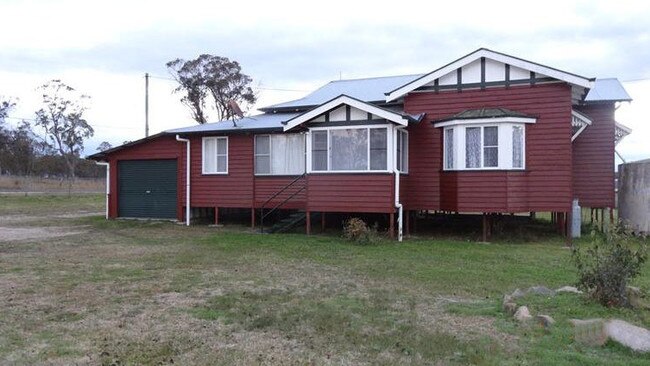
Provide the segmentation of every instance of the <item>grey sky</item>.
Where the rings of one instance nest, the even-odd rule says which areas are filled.
[[[72,0],[68,1],[2,1],[0,31],[13,36],[0,38],[0,94],[21,98],[19,107],[14,113],[14,117],[30,117],[37,106],[36,87],[51,78],[59,78],[94,97],[89,117],[97,127],[96,137],[86,146],[90,153],[102,139],[116,143],[143,137],[143,76],[145,72],[167,78],[164,63],[176,57],[191,58],[201,53],[210,53],[238,60],[257,85],[268,88],[310,90],[332,79],[362,77],[427,72],[480,47],[489,48],[587,76],[617,77],[621,80],[650,79],[650,2],[545,1],[538,9],[519,1],[463,2],[440,4],[435,2],[383,1],[356,4],[350,1],[329,1],[316,5],[309,2],[238,2],[225,5],[212,1],[159,2],[117,1],[102,3]],[[650,156],[650,149],[645,142],[650,135],[647,106],[650,102],[650,82],[638,81],[626,86],[636,101],[621,108],[619,120],[633,128],[635,132],[619,145],[619,150],[630,159]],[[151,85],[151,112],[152,132],[192,124],[188,114],[170,92],[174,84],[164,79],[153,79]],[[260,106],[298,97],[306,93],[259,89]]]

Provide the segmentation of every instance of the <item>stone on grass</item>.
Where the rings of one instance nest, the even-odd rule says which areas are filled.
[[[528,309],[527,306],[520,306],[516,311],[514,315],[514,318],[521,322],[524,322],[532,318]]]
[[[527,294],[541,295],[548,296],[553,296],[555,295],[555,291],[543,286],[532,286],[534,287],[530,287],[527,291]]]
[[[554,291],[557,293],[569,293],[582,294],[583,292],[575,287],[571,286],[564,286]]]
[[[551,316],[547,315],[542,315],[541,314],[534,317],[538,324],[539,324],[545,329],[549,330],[555,322],[555,321]]]
[[[508,302],[503,304],[503,310],[506,314],[511,315],[511,316],[515,314],[517,310],[517,304],[512,302]]]
[[[502,304],[505,305],[506,303],[510,303],[514,302],[514,298],[510,295],[507,295],[507,294],[503,296],[503,299]]]
[[[596,319],[589,319],[585,320],[573,319],[569,320],[574,327],[574,338],[577,343],[590,346],[603,346],[607,340],[607,335],[604,328],[604,321],[598,318]]]
[[[615,341],[638,352],[646,352],[650,351],[650,331],[646,329],[631,324],[621,320],[609,320],[604,327],[606,336]]]
[[[511,298],[516,299],[522,297],[526,295],[526,292],[523,291],[517,288],[510,296]]]

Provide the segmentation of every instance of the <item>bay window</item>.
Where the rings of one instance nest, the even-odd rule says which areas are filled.
[[[517,123],[504,123],[474,124],[466,122],[458,125],[445,126],[443,132],[443,170],[498,170],[525,169],[525,125]]]
[[[389,131],[387,127],[344,127],[340,128],[316,129],[311,131],[310,145],[311,153],[311,170],[317,172],[341,172],[388,171],[389,151]]]
[[[228,137],[204,137],[202,143],[202,174],[227,174],[228,170]]]
[[[299,175],[305,173],[305,148],[304,135],[300,134],[284,134],[280,135],[255,135],[255,175]]]

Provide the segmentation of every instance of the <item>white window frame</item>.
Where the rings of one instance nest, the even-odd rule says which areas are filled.
[[[308,135],[306,139],[307,143],[306,151],[307,153],[306,162],[308,174],[314,173],[321,174],[357,173],[366,174],[391,173],[395,163],[394,159],[395,149],[394,144],[394,129],[392,125],[386,124],[380,124],[376,125],[355,125],[324,127],[318,127],[310,128]],[[332,156],[331,145],[331,136],[330,131],[341,129],[365,129],[367,134],[367,170],[331,170],[331,160]],[[369,129],[386,129],[387,137],[387,162],[385,170],[370,170],[370,142]],[[327,170],[312,170],[312,138],[311,133],[315,131],[327,131]]]
[[[229,167],[229,141],[227,136],[211,136],[209,137],[203,137],[202,142],[202,175],[227,175]],[[210,141],[214,140],[216,145],[215,148],[215,162],[217,171],[206,171],[205,160],[205,153],[206,141]],[[226,166],[225,171],[221,172],[218,171],[218,161],[220,156],[225,156]],[[226,154],[219,154],[218,150],[219,141],[225,141],[226,147]]]
[[[502,122],[493,119],[492,123],[472,123],[467,121],[454,125],[446,124],[443,129],[442,137],[443,141],[443,156],[442,165],[443,171],[485,171],[504,170],[521,171],[526,169],[526,125],[529,123],[515,123],[510,121]],[[474,168],[466,168],[466,128],[481,127],[480,144],[480,167]],[[495,167],[484,167],[484,127],[498,127],[498,165]],[[522,167],[513,167],[513,127],[522,127]],[[448,168],[446,164],[447,155],[446,148],[447,144],[444,130],[453,129],[453,168]]]
[[[253,170],[255,176],[298,176],[304,174],[304,171],[300,173],[292,174],[285,174],[263,173],[256,173],[257,156],[269,156],[269,164],[272,164],[273,149],[273,145],[272,140],[274,135],[270,134],[258,134],[254,136],[254,148],[253,152],[254,158],[254,163]],[[257,146],[257,137],[269,137],[269,154],[257,154],[256,146]],[[306,152],[304,150],[305,159],[307,159]],[[271,165],[269,170],[273,170]],[[304,149],[306,145],[303,145]],[[305,160],[305,164],[309,164],[306,162]]]
[[[399,138],[400,134],[403,135],[403,139],[405,138],[407,142],[406,149],[404,149],[404,145],[403,140],[401,146],[401,150],[404,159],[401,162],[401,166],[399,170],[401,174],[408,174],[409,168],[409,146],[410,148],[409,134],[407,130],[403,128],[395,128],[396,147],[397,145],[397,139]],[[397,161],[403,157],[401,156],[397,156],[397,149],[395,152],[395,166],[397,169]],[[403,168],[406,166],[406,169]]]

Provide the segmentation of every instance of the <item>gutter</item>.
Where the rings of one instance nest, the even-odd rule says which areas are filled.
[[[398,158],[396,153],[397,149],[397,132],[401,129],[394,128],[393,138],[394,144],[393,157],[394,155],[393,164],[393,172],[395,176],[395,190],[394,195],[395,199],[394,202],[394,206],[398,211],[398,236],[398,242],[402,242],[403,238],[403,206],[400,201],[400,176],[401,174],[397,168],[397,158]]]
[[[105,207],[106,205],[105,214],[105,218],[109,220],[109,208],[110,186],[110,163],[101,161],[98,161],[94,162],[98,165],[101,165],[106,167],[106,202]]]
[[[186,208],[185,216],[186,220],[186,226],[190,226],[190,166],[190,140],[185,138],[181,138],[177,133],[176,140],[180,142],[185,142],[186,144],[186,200],[185,198]]]

